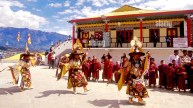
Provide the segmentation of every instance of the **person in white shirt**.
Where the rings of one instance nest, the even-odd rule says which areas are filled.
[[[190,63],[191,59],[187,54],[188,54],[187,50],[183,50],[183,55],[179,57],[181,58],[179,59],[181,64],[183,65],[187,63]]]
[[[179,58],[180,58],[178,54],[179,54],[179,50],[174,50],[174,54],[170,55],[168,59],[168,63],[172,63],[172,60],[175,60],[178,67],[179,64]]]

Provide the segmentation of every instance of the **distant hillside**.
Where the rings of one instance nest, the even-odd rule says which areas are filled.
[[[26,40],[27,42],[27,36],[29,32],[31,35],[31,40],[32,44],[30,46],[29,44],[29,49],[32,50],[48,50],[50,47],[51,43],[55,43],[59,41],[59,40],[63,41],[67,39],[68,37],[68,36],[52,32],[45,32],[37,30],[33,30],[26,28],[16,28],[8,27],[6,28],[0,27],[0,46],[16,48],[25,48]],[[20,32],[20,36],[21,38],[19,42],[16,40],[18,32]]]

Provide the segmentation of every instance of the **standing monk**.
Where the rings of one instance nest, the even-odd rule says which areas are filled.
[[[155,88],[156,84],[157,72],[157,66],[156,66],[154,58],[150,58],[150,62],[149,75],[149,86],[150,88],[152,83],[153,84]]]
[[[87,80],[89,80],[90,76],[89,78],[90,68],[90,63],[88,61],[84,61],[82,66],[82,70]]]
[[[99,60],[95,58],[93,64],[93,77],[94,81],[98,81],[99,79],[99,70],[101,69],[101,65],[99,61],[97,61]]]
[[[183,64],[181,64],[177,67],[176,71],[177,81],[177,85],[179,92],[181,88],[182,89],[185,91],[186,91],[186,83],[187,77],[186,70],[183,66]]]
[[[167,65],[166,65],[164,60],[161,60],[160,63],[159,67],[158,65],[159,77],[159,87],[161,88],[163,86],[167,87],[166,86],[166,71]]]
[[[109,79],[107,78],[108,74],[108,69],[109,61],[108,56],[105,56],[104,62],[103,60],[104,66],[102,76],[103,82],[104,80],[105,79]]]
[[[188,86],[187,84],[188,88],[190,88],[191,93],[193,93],[193,56],[191,59],[191,62],[186,65],[187,76],[188,78],[187,77],[188,82]]]
[[[92,71],[92,62],[90,57],[88,57],[87,63],[89,64],[88,77],[88,82],[90,80]]]
[[[110,57],[107,61],[107,69],[108,67],[107,76],[108,83],[111,83],[112,82],[113,72],[113,67],[114,65]]]
[[[115,82],[118,83],[118,81],[120,78],[120,73],[118,71],[121,67],[120,68],[120,63],[121,62],[117,61],[116,64],[115,64],[113,69]]]
[[[180,64],[177,65],[175,60],[172,60],[173,70],[174,68],[173,77],[173,87],[177,88],[177,81],[178,83],[177,79],[178,80],[177,76],[178,78],[177,73],[177,69]]]
[[[193,56],[191,59],[190,67],[189,65],[190,69],[188,70],[190,74],[189,73],[190,77],[189,75],[190,79],[190,89],[193,94]]]
[[[167,80],[167,84],[166,88],[172,90],[173,90],[173,75],[175,70],[174,69],[172,63],[169,63],[167,69],[166,70]]]

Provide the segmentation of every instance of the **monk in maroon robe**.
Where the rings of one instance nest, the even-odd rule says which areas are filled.
[[[99,70],[101,69],[101,65],[99,61],[96,59],[94,59],[93,64],[93,72],[92,70],[93,74],[93,77],[94,81],[98,81],[99,79]]]
[[[190,90],[191,93],[193,93],[193,58],[192,56],[190,63],[187,63],[185,66],[187,73],[187,77],[188,77],[187,79],[188,83],[187,81],[187,86]]]
[[[166,71],[167,65],[166,65],[164,60],[161,60],[160,63],[159,67],[158,65],[159,77],[159,87],[161,88],[163,86],[167,87],[166,86]]]
[[[172,90],[173,90],[173,75],[175,70],[174,69],[172,63],[169,63],[167,68],[166,69],[167,80],[167,84],[166,88]]]
[[[87,63],[89,63],[89,67],[88,76],[88,82],[90,80],[92,71],[92,62],[90,57],[88,57]]]
[[[186,83],[187,77],[186,70],[182,65],[181,63],[178,67],[176,72],[177,76],[177,85],[179,92],[181,88],[183,90],[186,91]]]
[[[178,83],[177,79],[178,80],[177,76],[178,78],[177,74],[177,70],[178,66],[177,65],[176,60],[172,60],[173,67],[174,71],[173,76],[173,87],[177,88],[177,81]]]
[[[157,72],[157,68],[154,58],[150,58],[150,62],[149,75],[149,85],[150,87],[152,83],[153,84],[155,88],[156,84],[156,78],[158,77],[157,74],[158,76]]]
[[[116,64],[115,64],[113,69],[115,82],[118,83],[119,80],[121,75],[118,71],[121,67],[119,61],[117,61]]]
[[[90,64],[87,60],[86,62],[84,62],[82,66],[82,70],[87,80],[89,80],[89,74],[90,68]]]
[[[190,83],[190,89],[193,94],[193,56],[191,59],[190,67],[188,71],[189,71]]]
[[[110,60],[112,59],[107,60],[109,61],[108,64],[108,72],[107,77],[108,83],[112,82],[113,70],[114,65],[112,61]]]
[[[104,80],[105,79],[109,79],[107,78],[108,74],[108,70],[109,60],[107,56],[105,56],[105,58],[103,62],[104,64],[103,72],[102,76],[103,82]]]

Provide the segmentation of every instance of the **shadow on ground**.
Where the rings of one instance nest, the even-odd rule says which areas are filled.
[[[120,105],[127,105],[131,106],[129,105],[134,106],[145,106],[140,104],[139,103],[134,101],[132,104],[128,103],[128,101],[126,100],[119,100],[121,101],[117,100],[113,100],[101,99],[98,100],[98,99],[91,101],[89,101],[87,102],[95,106],[100,107],[116,108],[121,108]]]
[[[15,86],[7,88],[0,88],[0,95],[5,95],[9,94],[13,95],[13,94],[21,92],[19,87]]]
[[[73,92],[72,91],[64,90],[46,90],[48,91],[39,92],[43,95],[34,97],[37,98],[42,98],[47,97],[51,95],[55,94],[59,96],[62,94],[71,94],[75,95]],[[81,95],[85,95],[87,94],[77,93],[76,95]]]
[[[179,91],[175,89],[174,91],[165,89],[163,88],[159,88],[155,87],[157,88],[151,87],[147,87],[147,89],[153,92],[156,91],[161,93],[166,92],[164,93],[176,94],[189,96],[193,97],[193,93],[192,93],[188,90],[185,92],[181,90],[182,91]]]

